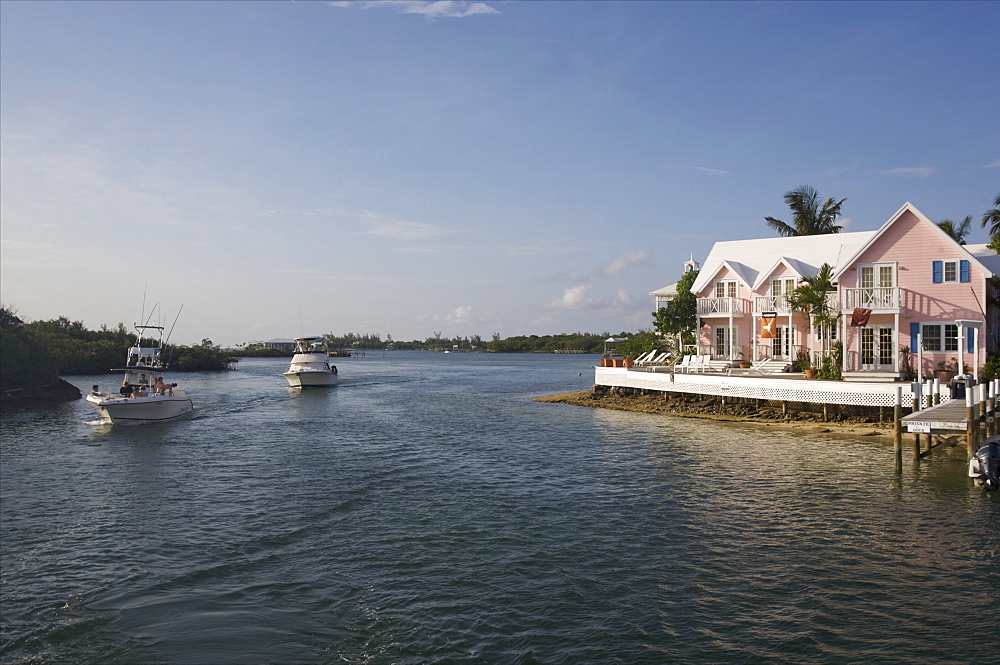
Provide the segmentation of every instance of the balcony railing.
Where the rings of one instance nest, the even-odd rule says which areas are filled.
[[[899,311],[901,307],[901,290],[896,287],[869,287],[867,288],[848,288],[842,289],[843,297],[843,311],[850,311],[856,308],[861,308],[876,311]]]
[[[757,315],[764,312],[775,312],[780,315],[786,315],[791,313],[791,308],[786,295],[772,295],[768,296],[754,296],[753,303],[753,312]]]
[[[744,299],[723,297],[724,298],[697,298],[697,313],[698,317],[727,316],[731,315],[738,316],[742,316],[745,312],[745,305],[746,301]]]

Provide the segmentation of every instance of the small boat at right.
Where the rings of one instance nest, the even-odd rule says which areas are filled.
[[[283,373],[290,387],[297,388],[320,387],[327,387],[336,385],[338,381],[338,371],[336,366],[329,363],[326,345],[322,337],[303,337],[295,339],[296,346],[288,370]]]
[[[976,485],[990,491],[994,491],[1000,488],[1000,436],[992,436],[987,439],[985,445],[981,446],[970,460],[968,475],[973,478]]]

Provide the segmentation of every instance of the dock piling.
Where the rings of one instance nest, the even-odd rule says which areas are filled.
[[[894,410],[894,468],[897,473],[901,473],[902,469],[902,389],[901,387],[896,387],[896,396]]]

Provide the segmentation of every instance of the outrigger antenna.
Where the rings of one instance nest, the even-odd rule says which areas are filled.
[[[164,344],[165,345],[168,343],[173,331],[184,305],[182,304],[177,314],[165,341]]]

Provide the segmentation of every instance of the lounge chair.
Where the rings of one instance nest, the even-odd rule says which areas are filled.
[[[659,353],[655,349],[647,353],[642,354],[635,359],[634,364],[637,365],[643,365],[648,363]]]
[[[691,364],[693,356],[689,354],[683,356],[679,362],[675,363],[674,368],[679,371],[685,372],[689,372],[691,368]]]

